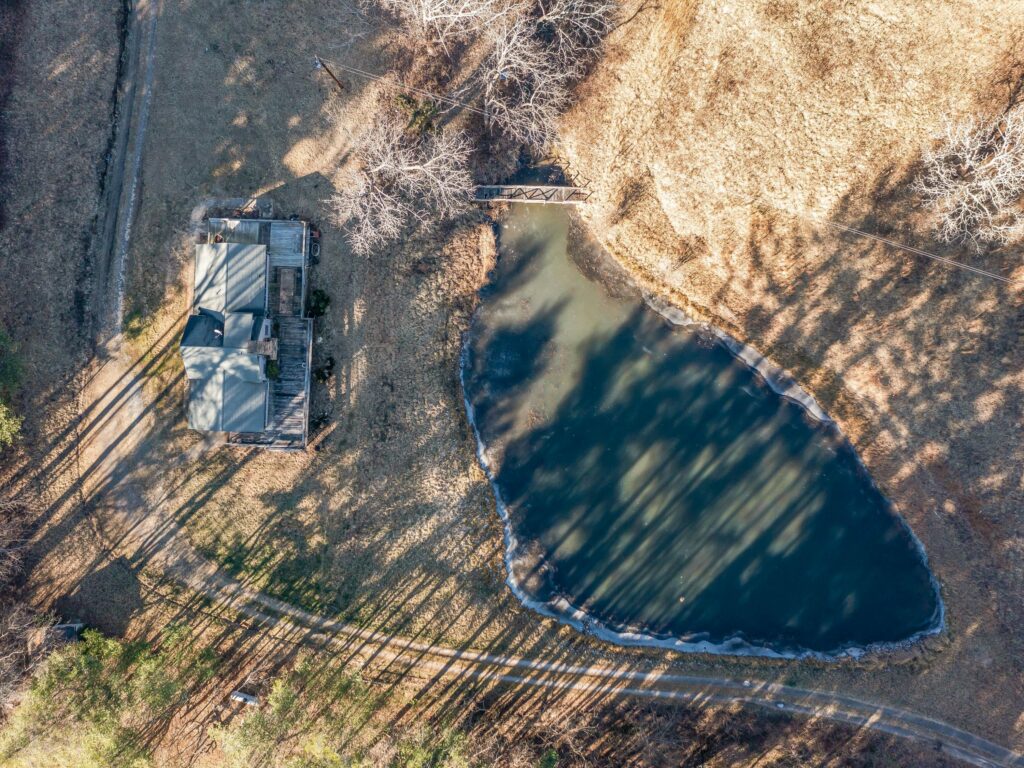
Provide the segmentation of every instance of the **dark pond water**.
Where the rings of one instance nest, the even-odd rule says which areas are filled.
[[[864,471],[851,448],[832,427],[812,419],[805,408],[779,395],[709,333],[674,326],[652,310],[601,254],[567,257],[568,218],[560,209],[520,206],[502,224],[500,263],[484,295],[463,356],[463,383],[483,462],[492,480],[506,524],[510,584],[528,605],[616,641],[735,653],[828,655],[901,642],[939,628],[942,607],[921,548]]]

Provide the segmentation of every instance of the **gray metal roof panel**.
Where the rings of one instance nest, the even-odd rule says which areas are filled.
[[[261,432],[266,428],[266,411],[269,388],[266,383],[254,383],[243,379],[230,372],[224,372],[222,421],[223,431],[252,433]]]
[[[224,361],[226,352],[231,352],[221,347],[193,346],[183,346],[180,351],[182,356],[187,378],[191,380],[209,379],[213,377],[220,368]]]
[[[267,249],[265,245],[231,243],[197,244],[195,264],[195,287],[192,306],[217,313],[238,312],[263,312],[266,307],[267,273]]]
[[[202,313],[197,315],[193,315],[188,318],[183,334],[181,343],[182,347],[214,347],[223,345],[224,329],[224,324],[218,320],[212,313]]]
[[[223,313],[225,305],[225,291],[227,279],[226,259],[227,255],[227,244],[200,244],[196,246],[193,306],[197,308],[201,307],[216,312]]]
[[[223,394],[223,382],[221,374],[217,372],[211,377],[190,381],[189,387],[188,418],[189,428],[201,431],[222,431],[221,423]]]
[[[224,306],[225,312],[263,312],[266,306],[267,272],[267,248],[263,245],[252,245],[232,243],[226,245],[227,253],[226,263],[227,267]]]
[[[304,250],[306,225],[299,221],[275,221],[270,224],[269,248],[268,252],[272,263],[276,266],[287,266],[300,267],[304,265],[305,257]]]
[[[252,313],[228,313],[225,317],[223,335],[224,333],[223,343],[225,347],[242,349],[246,347],[247,342],[254,340],[262,323],[263,317]]]
[[[209,221],[209,232],[212,237],[220,236],[224,242],[233,243],[243,243],[254,244],[259,242],[260,228],[260,222],[255,220],[248,220],[212,218]]]
[[[191,380],[210,379],[219,371],[229,372],[243,380],[260,383],[263,379],[259,356],[242,350],[223,347],[182,347],[181,352],[187,378]]]

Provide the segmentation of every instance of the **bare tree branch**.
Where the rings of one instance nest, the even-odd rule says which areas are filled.
[[[30,652],[29,639],[40,623],[38,614],[28,606],[12,599],[12,585],[22,569],[30,511],[28,507],[16,500],[0,499],[0,716],[12,706],[18,692],[36,657]]]
[[[978,247],[986,243],[1006,244],[1024,237],[1024,104],[993,120],[974,118],[958,124],[948,122],[937,147],[927,149],[923,155],[924,169],[913,186],[935,216],[937,233],[944,242],[960,242]]]
[[[466,39],[481,32],[504,17],[514,15],[518,12],[518,3],[513,0],[379,0],[381,6],[399,17],[411,31],[423,39],[437,42],[447,49],[448,43]]]
[[[29,649],[29,641],[32,634],[37,629],[38,615],[23,603],[0,603],[0,713],[10,709],[16,698],[22,683],[31,670],[33,662],[39,656],[33,656]]]
[[[348,171],[339,191],[328,202],[335,220],[344,226],[353,251],[365,255],[397,238],[410,223],[445,220],[467,209],[472,180],[468,168],[469,144],[463,136],[443,131],[437,132],[410,133],[401,115],[394,110],[387,110],[354,148],[354,167]]]
[[[536,0],[538,11],[536,21],[539,37],[550,41],[547,47],[564,64],[576,66],[581,58],[594,56],[601,46],[605,35],[613,28],[618,8],[614,0]]]
[[[0,500],[0,593],[5,592],[9,587],[13,579],[21,571],[23,550],[26,543],[25,537],[28,526],[28,511],[25,506],[15,501],[7,500]]]
[[[440,43],[448,51],[448,43],[483,36],[490,42],[491,49],[480,71],[488,126],[499,130],[515,140],[542,149],[555,138],[557,117],[570,104],[570,83],[582,76],[587,62],[596,55],[606,34],[613,28],[618,9],[616,0],[376,0],[386,9],[397,15],[415,35]]]
[[[518,141],[540,148],[547,146],[555,138],[557,118],[569,103],[569,83],[580,74],[578,62],[564,62],[549,53],[536,36],[536,21],[530,16],[520,16],[495,26],[491,31],[492,49],[482,68],[485,77],[484,100],[489,125],[498,127],[505,134]]]

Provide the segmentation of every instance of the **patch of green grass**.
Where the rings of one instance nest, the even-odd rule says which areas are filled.
[[[150,318],[146,316],[139,309],[133,309],[124,316],[122,327],[123,329],[123,335],[130,341],[135,341],[142,337],[149,327]]]
[[[396,98],[396,103],[409,117],[409,121],[405,129],[410,133],[417,136],[438,131],[437,120],[441,111],[433,101],[427,100],[420,101],[407,94],[399,94]]]
[[[0,325],[0,450],[13,444],[19,435],[22,423],[21,417],[15,413],[10,403],[20,386],[23,371],[18,346],[4,328]]]
[[[261,708],[212,732],[225,757],[225,768],[248,768],[255,765],[279,765],[294,768],[322,768],[367,765],[368,752],[375,745],[385,742],[389,748],[381,751],[392,755],[388,764],[392,768],[484,768],[488,763],[474,758],[467,733],[454,728],[422,723],[411,727],[397,728],[376,716],[387,703],[388,696],[375,693],[358,677],[332,666],[314,662],[311,657],[274,681]]]
[[[286,531],[280,526],[268,531],[256,544],[238,538],[228,541],[217,539],[211,542],[196,545],[203,555],[219,563],[234,578],[254,585],[266,594],[317,614],[337,614],[340,609],[334,599],[335,593],[321,579],[323,547],[311,548],[301,531]]]
[[[37,671],[25,698],[0,733],[0,762],[13,768],[41,765],[72,765],[84,768],[146,768],[150,766],[154,736],[180,706],[185,705],[191,692],[211,679],[220,660],[216,653],[199,643],[187,627],[170,626],[158,646],[109,638],[87,629],[81,642],[56,650]]]

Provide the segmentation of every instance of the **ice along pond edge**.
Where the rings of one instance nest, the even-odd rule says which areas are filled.
[[[775,394],[799,407],[809,420],[849,446],[858,473],[885,503],[897,524],[906,534],[927,573],[936,604],[930,625],[904,639],[866,644],[847,643],[826,651],[796,647],[778,648],[762,642],[750,642],[740,631],[716,640],[701,638],[697,632],[694,636],[653,633],[649,630],[637,629],[628,622],[613,626],[582,609],[559,593],[543,600],[530,594],[516,578],[516,565],[524,556],[511,518],[510,511],[497,480],[497,470],[483,438],[467,383],[474,326],[478,319],[475,314],[470,330],[464,335],[460,365],[460,379],[468,420],[473,430],[478,460],[494,492],[498,514],[503,523],[504,553],[506,583],[518,600],[530,609],[604,641],[621,646],[640,646],[670,649],[678,652],[793,659],[806,658],[833,661],[904,649],[941,632],[945,627],[945,609],[939,585],[930,567],[924,547],[896,506],[880,491],[855,450],[836,425],[811,395],[802,388],[789,373],[718,327],[695,321],[679,309],[657,297],[641,292],[630,275],[606,254],[601,254],[618,278],[622,278],[647,307],[670,325],[699,331],[707,335]],[[608,278],[591,278],[600,284]]]

